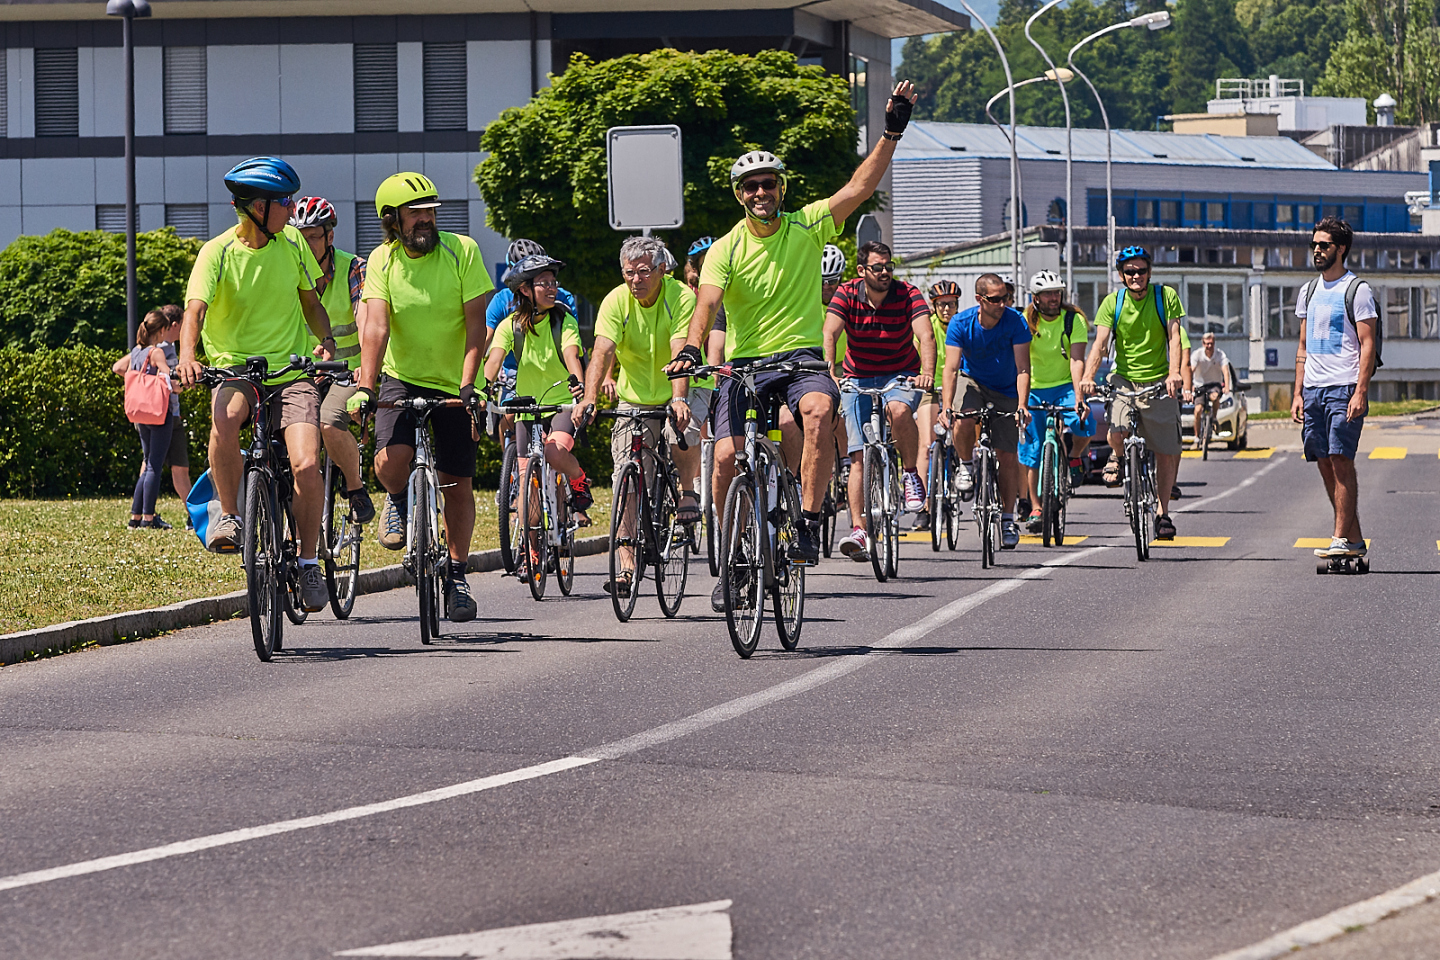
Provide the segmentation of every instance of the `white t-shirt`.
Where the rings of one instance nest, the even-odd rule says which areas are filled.
[[[1360,350],[1355,326],[1347,320],[1345,308],[1345,292],[1355,275],[1348,271],[1332,283],[1318,277],[1314,292],[1313,303],[1307,303],[1304,286],[1298,291],[1295,313],[1304,323],[1306,359],[1303,386],[1308,387],[1342,386],[1356,384],[1359,378]],[[1361,281],[1354,300],[1354,317],[1357,322],[1378,317],[1373,292],[1369,284]]]
[[[1225,371],[1229,362],[1225,352],[1217,347],[1214,352],[1213,357],[1207,357],[1203,345],[1194,350],[1191,355],[1191,364],[1194,376],[1193,381],[1197,389],[1207,383],[1225,383]]]

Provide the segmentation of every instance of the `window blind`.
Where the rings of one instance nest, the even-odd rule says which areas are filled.
[[[207,204],[165,204],[165,225],[175,228],[177,234],[183,237],[209,238],[209,210]]]
[[[428,131],[465,130],[468,122],[467,97],[467,62],[465,41],[443,42],[427,42],[423,44],[424,129]]]
[[[206,46],[172,46],[164,48],[163,63],[163,104],[165,134],[207,134],[208,117],[207,104],[207,69]]]
[[[0,48],[0,137],[8,137],[8,66],[7,57],[8,51]]]
[[[398,130],[397,48],[395,43],[355,44],[353,48],[355,125],[356,132],[393,132]]]
[[[373,202],[363,201],[355,203],[356,247],[355,253],[368,258],[373,250],[385,240],[383,225],[377,216]]]
[[[441,206],[435,210],[436,216],[436,224],[439,230],[461,235],[469,235],[469,206],[467,201],[462,199],[455,200],[443,200]]]
[[[35,48],[34,53],[34,89],[35,133],[36,137],[78,137],[78,52],[76,48]]]
[[[100,204],[95,207],[96,229],[114,233],[126,233],[126,204]]]

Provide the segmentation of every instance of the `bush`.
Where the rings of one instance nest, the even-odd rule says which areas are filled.
[[[76,232],[58,229],[44,236],[21,236],[0,252],[0,345],[13,345],[31,349],[81,345],[98,346],[117,351],[127,349],[125,281],[126,277],[125,235],[99,231]],[[178,237],[172,227],[137,235],[137,276],[141,318],[148,309],[168,303],[183,303],[186,284],[202,240]]]

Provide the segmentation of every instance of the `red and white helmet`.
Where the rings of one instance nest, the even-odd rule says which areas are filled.
[[[304,197],[296,201],[289,223],[296,228],[313,227],[317,226],[332,230],[337,224],[337,215],[334,206],[323,197]]]

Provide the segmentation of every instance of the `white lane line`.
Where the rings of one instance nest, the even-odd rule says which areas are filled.
[[[861,655],[824,665],[768,689],[713,707],[678,721],[568,757],[428,791],[316,815],[220,833],[156,847],[0,878],[1,891],[120,868],[272,836],[456,798],[558,773],[607,759],[613,759],[673,740],[748,713],[770,703],[789,698],[854,672],[877,658]],[[1026,581],[1044,577],[1051,568],[1059,567],[1108,548],[1101,546],[1058,556],[1006,580],[999,580],[975,593],[952,602],[913,624],[895,631],[876,642],[875,646],[898,647],[915,643],[938,628],[994,598],[1007,594]]]
[[[1406,909],[1426,902],[1440,895],[1440,871],[1422,877],[1375,897],[1339,909],[1319,918],[1301,924],[1253,945],[1216,956],[1211,960],[1271,960],[1307,946],[1322,943],[1340,936],[1357,927],[1368,926]]]
[[[1187,512],[1223,499],[1258,482],[1259,478],[1284,463],[1288,458],[1283,456],[1272,461],[1235,486],[1211,496],[1180,507],[1173,507],[1171,512]]]

